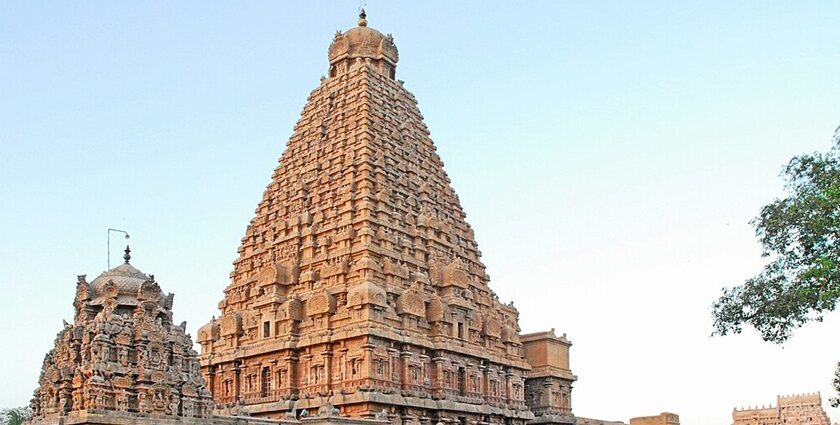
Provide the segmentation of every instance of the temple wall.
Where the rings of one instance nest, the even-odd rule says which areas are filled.
[[[734,409],[732,415],[734,425],[772,425],[787,424],[810,425],[829,425],[830,421],[827,414],[823,409],[820,393],[817,393],[777,396],[777,406],[762,407],[758,408]]]
[[[170,416],[141,416],[118,413],[120,412],[86,413],[75,412],[66,416],[47,419],[39,419],[28,423],[32,425],[380,425],[387,424],[386,420],[349,418],[332,416],[326,417],[314,417],[297,420],[286,419],[282,420],[275,420],[247,417],[219,416],[204,419],[188,418],[174,418]]]
[[[672,413],[664,412],[660,414],[655,416],[650,416],[631,418],[629,422],[630,425],[679,425],[680,423],[678,415]]]

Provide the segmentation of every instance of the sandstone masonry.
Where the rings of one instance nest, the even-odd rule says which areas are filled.
[[[823,409],[820,393],[816,393],[782,396],[778,396],[776,406],[770,406],[750,408],[732,409],[733,425],[830,425],[829,417]]]
[[[230,283],[219,306],[221,314],[199,330],[201,370],[221,413],[237,405],[254,417],[280,418],[293,412],[311,413],[330,402],[346,417],[383,418],[396,425],[448,423],[477,424],[573,423],[571,393],[574,380],[568,361],[570,341],[549,332],[521,336],[514,304],[502,303],[491,289],[473,234],[413,97],[395,77],[398,52],[392,37],[369,27],[363,13],[357,27],[336,34],[328,52],[329,74],[310,95],[292,135],[242,241]]]

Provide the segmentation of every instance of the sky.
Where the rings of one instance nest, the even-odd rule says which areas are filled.
[[[840,2],[666,1],[616,2],[366,1],[369,25],[393,36],[401,54],[396,75],[415,96],[482,251],[494,292],[519,308],[524,333],[554,328],[572,341],[571,366],[578,378],[573,390],[573,411],[577,416],[626,421],[632,417],[674,411],[686,425],[727,425],[733,407],[775,403],[776,395],[820,391],[832,421],[840,421],[840,410],[827,408],[834,368],[840,359],[840,314],[831,312],[823,323],[808,324],[782,347],[764,342],[753,329],[736,336],[712,337],[711,306],[724,286],[736,285],[760,271],[764,261],[750,221],[766,203],[783,194],[782,167],[793,155],[828,150],[840,117]],[[0,3],[0,319],[0,408],[28,404],[45,354],[64,320],[70,321],[77,274],[92,279],[107,268],[107,228],[129,231],[134,266],[155,275],[164,290],[175,293],[175,322],[186,320],[192,335],[217,312],[240,240],[307,98],[327,69],[326,50],[336,30],[356,26],[356,1],[252,2],[181,1],[91,2],[4,1]],[[124,239],[113,235],[111,258],[118,265]]]

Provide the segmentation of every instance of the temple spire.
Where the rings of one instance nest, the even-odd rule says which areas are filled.
[[[125,261],[126,264],[128,264],[131,258],[130,252],[131,252],[129,245],[127,245],[124,251],[125,253],[123,257]]]

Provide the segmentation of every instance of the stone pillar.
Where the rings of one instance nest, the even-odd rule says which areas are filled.
[[[313,384],[312,367],[312,355],[307,353],[302,356],[302,360],[299,365],[299,369],[302,377],[301,381],[301,387],[307,387]]]
[[[331,349],[329,345],[327,345],[326,350],[321,353],[324,360],[325,383],[328,391],[332,389],[332,384],[333,380],[332,373],[333,368],[332,365],[332,360],[333,354]]]
[[[207,369],[207,375],[208,389],[211,394],[215,399],[216,395],[216,365],[210,365]]]
[[[432,378],[427,378],[428,370],[428,366],[430,357],[422,354],[420,356],[421,366],[421,370],[420,375],[422,380],[421,383],[424,387],[431,387],[431,380]],[[427,379],[429,379],[429,384],[425,383]]]
[[[289,389],[296,388],[296,385],[292,383],[295,382],[296,376],[297,362],[297,358],[293,356],[293,355],[290,351],[285,358],[283,358],[284,363],[286,366],[286,376],[281,388],[287,388]]]
[[[481,374],[481,380],[482,378],[481,386],[481,390],[482,398],[486,400],[487,396],[490,395],[489,380],[489,367],[483,364],[479,364],[478,368]]]
[[[350,375],[347,370],[347,362],[348,364],[347,352],[350,351],[346,348],[342,348],[337,352],[339,352],[338,361],[338,380],[337,384],[343,384],[347,380]]]
[[[404,389],[407,384],[417,385],[419,383],[414,383],[411,376],[410,360],[412,356],[412,353],[408,351],[404,351],[400,353],[402,368],[403,376],[402,374],[403,385]]]
[[[240,395],[241,384],[240,380],[241,376],[241,370],[240,363],[236,362],[233,367],[234,375],[234,401],[238,400]]]
[[[432,382],[432,387],[436,389],[443,389],[445,384],[444,380],[443,369],[443,365],[445,361],[445,357],[436,357],[432,360],[435,364],[434,377],[434,382]]]
[[[279,400],[280,389],[276,382],[276,378],[278,373],[280,369],[279,364],[279,359],[275,358],[269,361],[270,368],[269,377],[269,395],[272,400]],[[260,380],[263,379],[261,375]],[[260,384],[262,385],[262,381]]]
[[[568,410],[567,414],[571,414],[572,410],[572,386],[571,382],[567,385],[566,398],[566,407]]]
[[[546,400],[545,404],[549,409],[553,410],[556,402],[554,399],[552,382],[547,378],[542,384],[544,391],[546,395]]]
[[[512,394],[512,378],[514,375],[510,368],[508,367],[504,369],[504,392],[503,397],[505,398],[506,402],[510,402]]]
[[[374,345],[367,343],[361,347],[364,353],[363,366],[362,364],[363,378],[366,379],[371,379],[374,375],[373,353]]]
[[[390,378],[389,380],[396,384],[400,385],[401,377],[397,370],[396,365],[399,361],[397,359],[400,354],[399,350],[390,348],[392,349],[388,349],[389,357],[389,366]]]

